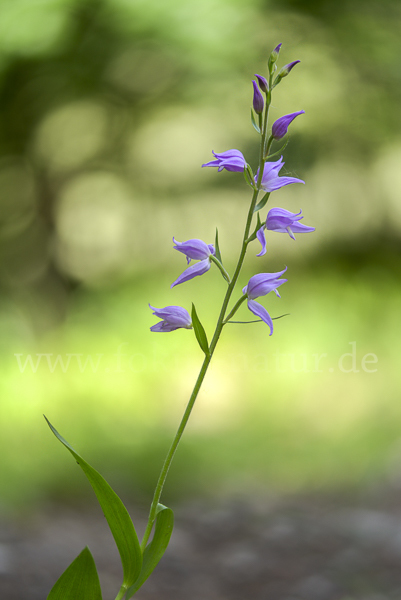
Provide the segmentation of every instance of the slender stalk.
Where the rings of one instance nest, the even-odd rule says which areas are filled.
[[[141,544],[142,552],[145,548],[148,540],[155,520],[157,507],[170,466],[176,450],[185,428],[206,373],[211,359],[211,354],[205,357],[205,358],[188,403],[181,421],[174,439],[164,462],[156,487],[149,515],[148,523]]]
[[[253,193],[247,217],[240,255],[232,279],[227,275],[229,284],[223,302],[212,340],[209,347],[209,355],[206,355],[194,387],[183,416],[162,468],[155,490],[150,510],[147,526],[141,544],[142,551],[144,550],[149,539],[156,516],[157,508],[171,463],[188,421],[220,336],[225,323],[225,317],[230,300],[243,265],[249,241],[249,237],[254,211],[260,190],[264,167],[268,153],[270,149],[271,141],[267,142],[267,128],[268,116],[271,99],[271,92],[266,97],[265,111],[263,117],[263,125],[261,134],[258,178]],[[243,296],[236,304],[230,313],[228,318],[232,316],[247,296]],[[222,270],[221,262],[218,266]]]
[[[245,293],[244,295],[240,297],[240,298],[235,305],[228,315],[225,319],[223,323],[224,324],[226,324],[234,315],[237,311],[241,304],[247,299],[247,295]]]
[[[213,261],[219,269],[224,277],[228,283],[231,283],[231,279],[229,275],[220,261],[213,255],[210,256],[211,261]]]
[[[125,594],[127,591],[127,587],[123,585],[120,589],[118,594],[115,599],[116,600],[121,600],[123,599]]]

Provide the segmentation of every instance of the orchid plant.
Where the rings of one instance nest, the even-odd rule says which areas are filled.
[[[188,266],[171,285],[171,288],[206,274],[213,264],[219,269],[227,285],[219,316],[210,343],[193,303],[191,313],[185,308],[173,305],[159,308],[149,305],[153,315],[161,320],[149,328],[153,333],[170,332],[180,328],[193,330],[204,356],[203,363],[177,432],[165,459],[155,490],[143,539],[140,543],[132,521],[123,503],[100,474],[79,455],[48,421],[49,426],[57,438],[69,451],[85,473],[95,493],[107,520],[119,552],[123,570],[123,580],[115,600],[127,600],[134,596],[152,572],[167,548],[173,528],[173,511],[159,502],[171,463],[186,426],[224,327],[234,322],[233,317],[245,301],[250,312],[261,322],[268,325],[270,337],[273,333],[273,319],[265,307],[256,300],[273,292],[280,298],[278,288],[288,281],[283,276],[288,267],[278,272],[261,272],[252,276],[231,308],[229,308],[241,271],[248,248],[257,239],[262,247],[257,256],[262,257],[266,252],[266,231],[286,233],[295,241],[294,233],[313,232],[314,228],[301,224],[302,212],[294,213],[282,208],[271,208],[262,222],[260,215],[272,193],[289,184],[305,182],[297,178],[279,175],[284,166],[282,148],[271,154],[272,145],[286,136],[291,123],[304,112],[303,110],[285,115],[275,121],[270,131],[268,121],[273,90],[300,61],[290,62],[278,72],[276,64],[281,47],[280,43],[270,55],[268,62],[268,76],[256,75],[253,81],[253,109],[251,113],[252,123],[260,138],[259,163],[255,174],[241,152],[236,149],[214,154],[214,159],[201,167],[217,167],[218,171],[242,172],[252,194],[237,264],[232,276],[227,272],[222,261],[217,230],[214,244],[209,244],[199,239],[191,239],[181,242],[173,239],[174,249],[186,256]],[[48,595],[48,600],[101,600],[102,596],[96,567],[89,549],[85,548],[60,577]]]

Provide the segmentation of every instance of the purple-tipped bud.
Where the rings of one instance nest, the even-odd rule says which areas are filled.
[[[276,56],[277,57],[281,48],[282,44],[283,43],[279,43],[272,52],[272,54],[275,54]]]
[[[270,74],[273,74],[276,69],[276,65],[275,64],[277,60],[280,50],[282,44],[280,43],[279,43],[272,52],[269,57],[268,62],[268,66]]]
[[[286,65],[279,71],[278,76],[281,79],[289,74],[296,64],[300,63],[300,60],[296,60]]]
[[[275,140],[279,140],[283,138],[287,133],[288,127],[295,118],[299,115],[306,112],[302,110],[297,112],[286,115],[280,118],[275,121],[272,127],[272,136]]]
[[[262,95],[255,80],[252,81],[254,90],[253,101],[253,107],[254,109],[257,114],[261,114],[263,112],[264,106],[264,100]]]
[[[271,54],[269,58],[269,64],[274,64],[276,61],[278,57],[282,44],[283,43],[279,43],[274,49]]]
[[[258,80],[259,87],[262,91],[266,93],[269,91],[269,87],[268,82],[264,77],[257,74],[255,74],[255,76]]]

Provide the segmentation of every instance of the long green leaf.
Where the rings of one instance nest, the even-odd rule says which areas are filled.
[[[261,132],[260,127],[257,125],[254,114],[251,108],[251,120],[252,124],[256,131],[260,134]]]
[[[198,317],[194,304],[192,304],[192,323],[195,335],[200,346],[203,352],[207,355],[209,355],[209,347],[207,338],[206,333]]]
[[[99,579],[94,561],[91,553],[87,546],[70,565],[59,578],[48,595],[47,600],[102,600],[102,597]]]
[[[161,504],[158,504],[158,510],[156,520],[154,536],[151,542],[145,549],[143,557],[143,563],[142,570],[138,579],[128,590],[126,597],[127,599],[131,598],[142,585],[153,571],[162,557],[168,545],[171,535],[173,529],[174,519],[173,511]]]
[[[222,265],[221,251],[220,253],[219,243],[218,230],[216,227],[215,244],[215,255],[216,257],[220,262]]]
[[[270,192],[269,192],[265,194],[257,205],[256,205],[254,209],[254,213],[258,211],[263,208],[266,204],[269,198],[270,194]]]
[[[57,431],[45,416],[45,418],[50,428],[59,441],[68,449],[84,472],[90,483],[94,491],[108,523],[120,554],[124,574],[123,585],[128,588],[135,582],[141,572],[142,564],[142,554],[135,529],[127,510],[121,500],[101,475],[82,458]]]

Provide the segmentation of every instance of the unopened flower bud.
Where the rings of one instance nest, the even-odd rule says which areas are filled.
[[[279,140],[283,138],[287,133],[289,126],[295,118],[301,114],[304,114],[305,111],[301,110],[303,111],[298,111],[284,116],[280,118],[275,121],[272,127],[272,136],[275,140]]]
[[[254,90],[253,101],[253,107],[254,109],[257,114],[261,114],[263,112],[264,106],[264,100],[262,95],[255,80],[252,81]]]
[[[262,91],[266,93],[269,91],[269,87],[268,82],[264,77],[257,74],[255,74],[255,78],[256,77],[258,81],[259,87]]]
[[[275,62],[277,60],[282,44],[283,43],[279,43],[272,52],[271,54],[271,58],[272,62]]]
[[[273,73],[276,67],[275,68],[275,63],[277,60],[280,50],[282,43],[279,43],[272,52],[268,60],[268,65],[270,73]]]
[[[300,60],[296,60],[284,66],[279,72],[275,81],[275,85],[276,85],[280,82],[282,78],[286,77],[294,67],[296,64],[300,63]]]

